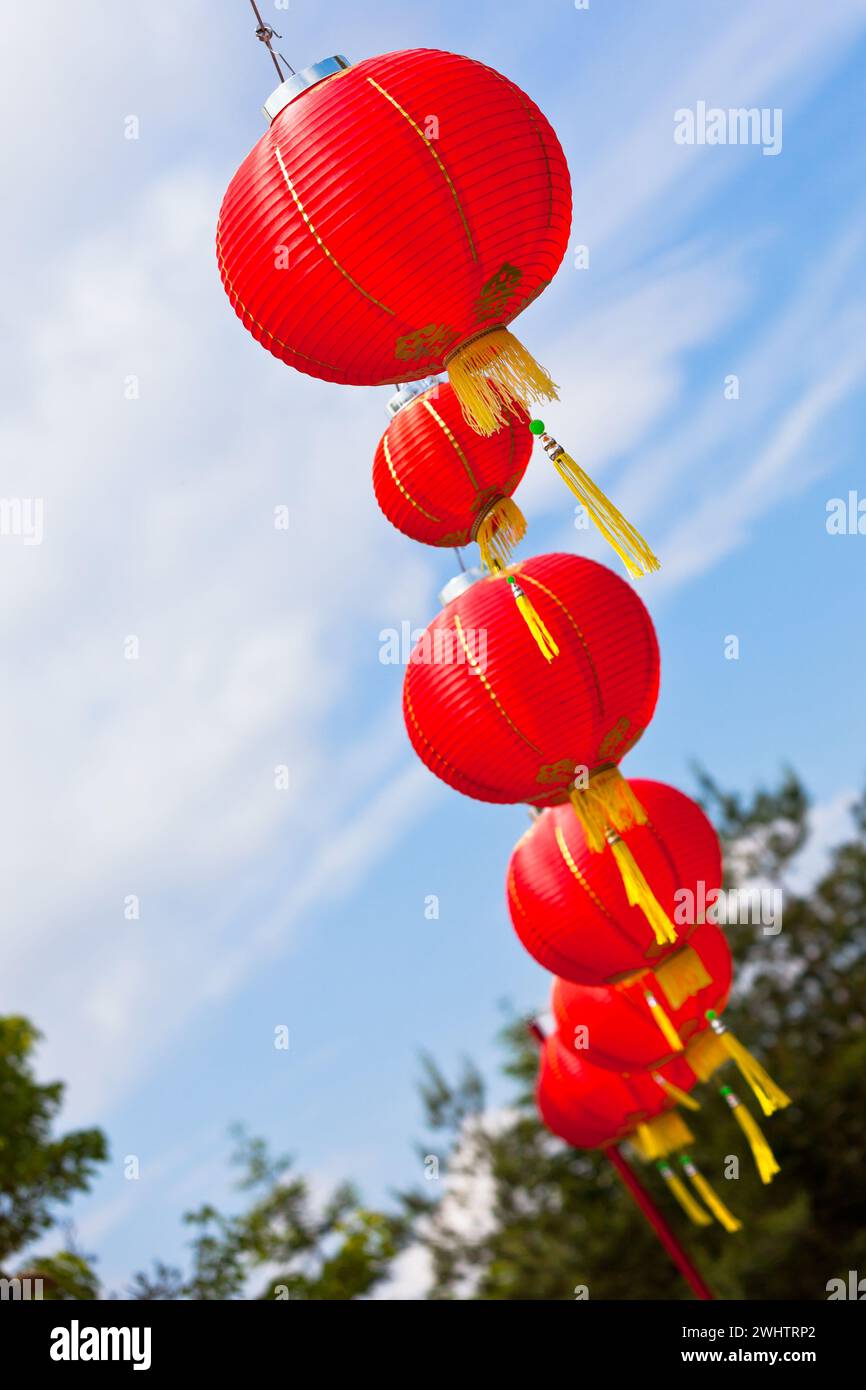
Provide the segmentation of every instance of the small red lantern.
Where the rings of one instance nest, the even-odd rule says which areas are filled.
[[[568,168],[557,137],[541,111],[513,82],[477,61],[445,52],[419,49],[376,56],[352,66],[343,58],[329,58],[282,83],[264,108],[271,124],[231,180],[219,216],[217,251],[223,282],[238,315],[256,339],[283,361],[315,377],[346,384],[377,385],[418,379],[447,368],[464,405],[480,432],[493,433],[504,421],[509,403],[555,398],[553,381],[505,328],[551,281],[567,249],[572,209]]]
[[[688,945],[693,988],[687,996],[682,993],[682,979],[666,980],[666,967],[656,971],[645,969],[613,985],[591,986],[555,979],[551,1005],[563,1039],[575,1039],[589,1062],[617,1072],[640,1072],[658,1068],[685,1050],[685,1043],[708,1026],[707,1010],[723,1011],[730,993],[732,970],[730,950],[720,927],[707,923],[695,928]]]
[[[373,470],[373,483],[377,502],[388,520],[401,532],[415,540],[434,546],[462,546],[477,540],[483,563],[489,570],[509,562],[511,549],[525,534],[525,520],[511,497],[526,471],[533,445],[527,417],[521,408],[509,417],[502,429],[489,436],[481,436],[468,425],[452,386],[432,379],[406,384],[388,404],[392,419],[377,448]]]
[[[693,957],[685,947],[698,917],[687,905],[703,901],[702,893],[719,888],[723,877],[719,839],[700,807],[682,792],[659,782],[636,778],[629,784],[646,813],[647,822],[620,833],[644,875],[667,921],[675,926],[676,940],[653,930],[644,912],[629,901],[611,848],[595,853],[589,849],[583,828],[567,806],[545,809],[514,848],[507,873],[507,898],[512,923],[524,947],[545,968],[567,980],[586,985],[600,985],[650,965],[657,969],[664,962],[667,981],[679,978],[687,986],[693,972]]]

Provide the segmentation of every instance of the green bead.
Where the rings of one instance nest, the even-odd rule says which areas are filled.
[[[545,431],[545,427],[544,422],[538,419],[534,419],[530,423],[529,427],[530,431],[533,435],[542,435]]]

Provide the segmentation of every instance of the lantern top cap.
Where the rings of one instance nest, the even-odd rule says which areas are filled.
[[[473,569],[462,571],[449,580],[439,593],[439,599],[443,608],[466,591],[476,582],[484,577],[481,569]]]
[[[336,55],[324,59],[292,75],[272,92],[262,107],[263,114],[268,123],[272,122],[281,111],[303,91],[329,77],[350,67],[349,61],[342,55]]]
[[[393,419],[401,409],[421,394],[433,388],[439,384],[439,378],[435,376],[429,376],[422,379],[401,384],[394,395],[389,399],[386,405],[386,411],[389,417]]]

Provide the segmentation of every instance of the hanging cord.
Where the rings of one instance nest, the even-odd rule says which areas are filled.
[[[269,25],[264,22],[255,0],[249,0],[258,23],[255,33],[257,38],[264,43],[271,58],[281,83],[285,80],[285,75],[281,68],[279,59],[284,63],[290,75],[294,75],[295,71],[282,54],[275,54],[272,45],[273,38],[282,39],[280,35]]]

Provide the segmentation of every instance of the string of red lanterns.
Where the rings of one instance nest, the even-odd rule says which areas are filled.
[[[622,777],[619,765],[653,718],[659,687],[659,648],[648,612],[630,585],[596,562],[567,553],[512,560],[527,524],[513,496],[527,470],[534,437],[634,579],[659,567],[652,549],[529,409],[559,397],[552,379],[509,329],[552,280],[567,250],[571,218],[570,174],[557,135],[531,98],[507,78],[476,60],[421,48],[351,63],[338,55],[289,75],[264,104],[268,127],[231,180],[220,209],[216,242],[220,274],[231,305],[251,335],[281,361],[308,375],[344,385],[396,385],[373,465],[374,496],[387,519],[412,540],[438,547],[479,545],[481,577],[465,571],[443,591],[444,609],[427,627],[406,668],[403,704],[409,742],[431,772],[463,794],[488,803],[527,803],[536,819],[512,852],[507,878],[508,911],[521,943],[555,978],[551,1000],[556,1029],[540,1041],[537,1099],[543,1122],[569,1145],[604,1150],[699,1298],[711,1296],[620,1151],[624,1141],[657,1170],[690,1221],[738,1232],[742,1225],[689,1156],[695,1139],[682,1113],[701,1108],[692,1091],[733,1060],[768,1116],[789,1100],[720,1020],[731,988],[731,954],[718,925],[678,918],[678,894],[694,901],[723,881],[719,840],[700,808],[672,786]],[[779,1168],[752,1112],[726,1084],[719,1089],[750,1146],[763,1182]],[[257,13],[260,37],[282,77],[270,30]]]

